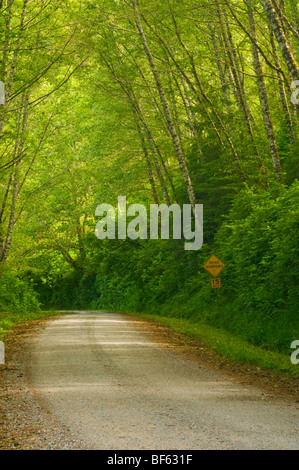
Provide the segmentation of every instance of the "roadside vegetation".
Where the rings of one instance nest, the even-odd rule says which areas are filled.
[[[18,322],[38,318],[48,309],[105,309],[149,315],[183,332],[201,337],[218,352],[236,360],[298,375],[298,367],[290,364],[291,343],[299,338],[299,140],[298,127],[299,105],[298,80],[299,20],[297,3],[292,0],[192,1],[150,0],[65,2],[50,0],[45,4],[24,0],[0,1],[1,46],[0,79],[5,85],[5,102],[0,107],[0,333]],[[148,208],[152,204],[204,205],[204,245],[199,251],[184,251],[184,240],[130,240],[100,240],[95,237],[96,207],[103,202],[117,208],[118,196],[126,196],[128,205],[139,203]],[[227,266],[220,274],[222,289],[211,289],[210,275],[202,267],[213,253]]]

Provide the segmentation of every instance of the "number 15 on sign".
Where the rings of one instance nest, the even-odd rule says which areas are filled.
[[[212,278],[211,281],[211,287],[214,289],[218,289],[222,287],[221,283],[221,279],[219,278]]]

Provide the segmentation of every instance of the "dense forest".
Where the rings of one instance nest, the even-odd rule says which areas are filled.
[[[106,309],[111,311],[140,312],[187,319],[224,330],[257,346],[287,354],[292,341],[298,339],[299,273],[299,59],[299,17],[297,0],[87,0],[66,2],[59,0],[2,0],[0,4],[1,45],[0,76],[5,92],[0,114],[0,311],[17,314],[42,309]],[[105,203],[117,208],[118,196],[125,196],[128,204],[204,205],[204,244],[200,250],[186,251],[182,240],[148,238],[99,240],[95,235],[97,205]],[[210,274],[202,267],[213,253],[226,265],[221,274],[222,289],[211,289]]]

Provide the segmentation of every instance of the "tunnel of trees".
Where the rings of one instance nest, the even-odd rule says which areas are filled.
[[[5,85],[5,103],[0,106],[0,311],[21,313],[42,308],[80,308],[152,313],[188,319],[221,328],[264,348],[287,353],[298,327],[299,243],[299,139],[298,132],[299,100],[299,16],[297,0],[73,0],[69,2],[58,0],[2,0],[0,4],[0,30],[1,40],[0,79]],[[101,202],[116,206],[119,195],[126,196],[128,204],[204,205],[204,246],[198,251],[186,251],[181,240],[100,240],[95,236],[96,208]],[[212,253],[216,255],[227,265],[221,274],[222,289],[211,290],[210,276],[202,267]]]

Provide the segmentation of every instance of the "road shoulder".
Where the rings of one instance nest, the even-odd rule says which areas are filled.
[[[36,398],[33,391],[28,383],[29,370],[28,365],[30,354],[30,343],[41,331],[52,318],[48,317],[42,320],[31,321],[15,326],[12,331],[7,334],[5,339],[6,351],[6,366],[0,366],[0,384],[1,388],[0,399],[0,450],[18,450],[63,449],[68,449],[73,450],[82,448],[80,443],[71,433],[69,429],[54,420],[46,409],[44,409]],[[299,403],[298,391],[299,387],[299,380],[295,378],[290,378],[258,368],[242,364],[238,364],[219,355],[198,341],[191,340],[169,328],[144,318],[143,321],[136,324],[140,330],[151,337],[153,341],[189,360],[197,362],[202,366],[219,372],[224,377],[236,383],[254,387],[264,394],[267,401],[282,400],[290,405]],[[141,318],[130,315],[126,318],[133,321]]]
[[[53,419],[49,411],[42,406],[30,386],[28,379],[29,372],[28,363],[30,355],[30,343],[53,318],[48,317],[44,319],[26,322],[15,326],[5,337],[6,366],[0,365],[0,450],[76,450],[81,448],[80,443],[67,427]]]

